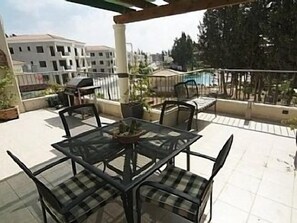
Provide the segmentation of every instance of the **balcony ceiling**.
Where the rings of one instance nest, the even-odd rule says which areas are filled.
[[[254,0],[165,0],[161,1],[151,0],[67,0],[67,1],[93,7],[107,10],[120,13],[120,15],[114,16],[114,22],[118,24],[130,23],[133,22],[140,21],[174,15],[195,11],[221,7],[229,5],[239,4],[241,3],[253,1]]]

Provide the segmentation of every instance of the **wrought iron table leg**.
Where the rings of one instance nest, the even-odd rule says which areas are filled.
[[[130,223],[134,223],[133,206],[133,191],[128,191],[130,192],[123,193],[121,196],[123,204],[126,217],[127,222]]]

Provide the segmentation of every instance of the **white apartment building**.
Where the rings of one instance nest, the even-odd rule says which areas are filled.
[[[41,73],[53,72],[57,72],[56,81],[61,84],[66,82],[70,78],[76,75],[74,72],[84,72],[88,71],[89,66],[87,62],[88,55],[86,54],[85,47],[85,43],[80,42],[49,34],[45,34],[41,35],[13,35],[7,38],[7,41],[12,59],[25,62],[23,68],[24,72],[43,72]]]
[[[113,74],[115,71],[115,52],[114,48],[109,47],[105,46],[86,46],[86,51],[90,56],[88,59],[89,64],[91,65],[91,69],[89,71],[97,73],[106,73]]]
[[[130,52],[127,53],[128,63],[129,64],[132,66],[138,66],[140,63],[141,61],[144,65],[146,61],[147,65],[151,64],[153,62],[152,60],[152,56],[150,54],[146,53],[146,54],[138,52],[135,51],[134,53]]]

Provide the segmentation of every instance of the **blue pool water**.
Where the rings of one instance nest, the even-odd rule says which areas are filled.
[[[215,81],[213,73],[205,72],[199,72],[195,73],[191,73],[187,75],[184,77],[184,81],[191,80],[195,80],[197,84],[208,86],[215,84],[216,84]]]

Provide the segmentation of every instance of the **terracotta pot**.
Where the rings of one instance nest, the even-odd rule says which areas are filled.
[[[2,120],[6,121],[19,118],[19,111],[17,106],[14,107],[6,109],[0,109],[0,120]]]
[[[144,134],[144,132],[143,131],[139,131],[138,133],[131,135],[123,135],[115,134],[114,137],[117,141],[118,140],[120,143],[125,144],[130,144],[135,143],[139,140],[140,136]]]

